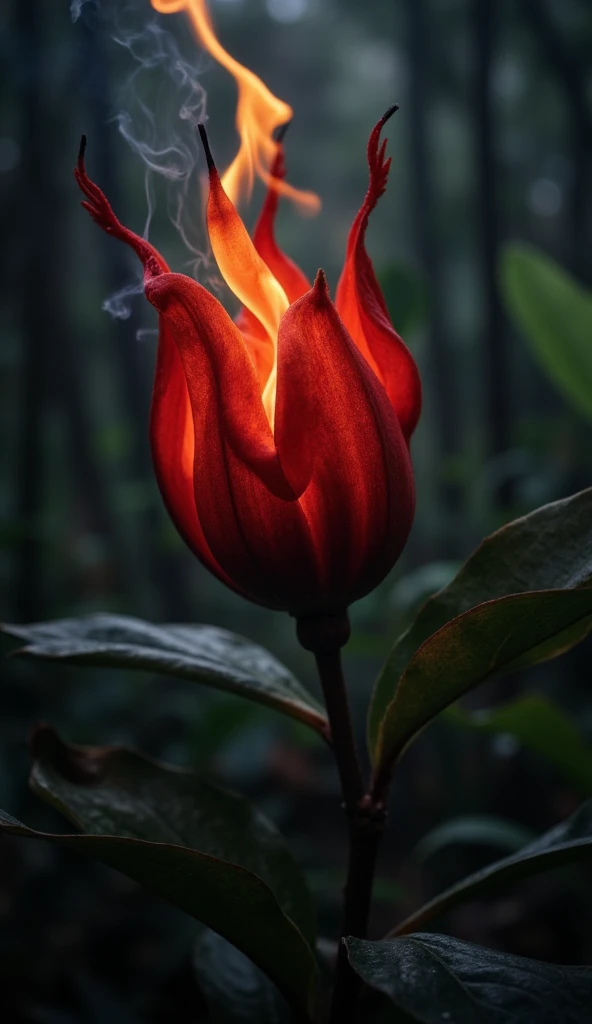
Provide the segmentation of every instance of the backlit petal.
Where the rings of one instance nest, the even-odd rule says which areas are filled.
[[[150,423],[151,447],[156,476],[167,509],[184,540],[210,571],[235,590],[239,589],[218,564],[209,548],[199,521],[195,504],[193,477],[194,445],[193,420],[188,390],[181,360],[168,323],[161,319]],[[87,199],[82,203],[95,221],[107,233],[129,245],[139,257],[143,265],[145,283],[170,273],[167,264],[157,250],[145,240],[121,224],[103,192],[85,173],[83,143],[75,173],[76,180]]]
[[[269,187],[264,203],[253,233],[253,242],[257,251],[282,287],[290,303],[294,302],[310,289],[310,284],[306,277],[296,264],[283,253],[276,242],[274,228],[279,201],[278,190]],[[283,146],[279,142],[278,149],[271,171],[272,179],[283,180],[286,175]]]
[[[421,409],[421,384],[418,369],[411,354],[393,327],[370,259],[365,249],[365,236],[370,214],[385,190],[391,161],[385,158],[386,140],[379,146],[382,127],[393,109],[380,120],[371,133],[368,146],[368,160],[370,172],[369,188],[363,204],[353,223],[348,240],[346,258],[336,295],[336,307],[354,341],[383,384],[399,420],[405,439],[409,440],[417,424]]]
[[[274,350],[274,362],[263,393],[263,401],[268,420],[273,428],[275,408],[276,374],[276,360],[275,355],[279,322],[289,303],[284,291],[257,252],[236,209],[224,191],[210,152],[206,132],[201,124],[199,128],[208,164],[210,185],[207,208],[207,225],[211,246],[222,276],[235,295],[260,323],[272,342]]]
[[[282,470],[261,400],[257,378],[239,331],[218,301],[199,285],[183,275],[167,274],[153,280],[146,288],[146,295],[159,311],[162,329],[169,332],[177,347],[189,395],[193,420],[193,478],[195,507],[207,546],[215,562],[233,581],[236,587],[253,599],[270,606],[295,610],[318,589],[317,568],[306,518]]]
[[[294,302],[310,289],[310,284],[305,276],[295,263],[282,252],[275,239],[274,227],[279,201],[279,195],[276,189],[269,186],[262,209],[253,233],[253,243],[258,253],[283,289],[290,303]],[[248,308],[243,307],[236,319],[252,357],[258,374],[262,391],[265,387],[273,369],[275,358],[275,347],[269,335],[260,322]],[[271,171],[271,179],[276,180],[283,180],[285,176],[283,145],[278,142],[278,149]]]
[[[161,322],[150,421],[150,436],[152,455],[157,481],[167,509],[177,529],[189,547],[212,573],[233,589],[238,589],[233,580],[221,569],[209,548],[199,521],[195,504],[193,473],[195,444],[192,411],[182,363],[168,323],[164,317]]]
[[[383,388],[350,337],[329,298],[324,276],[320,271],[313,289],[289,308],[281,323],[278,350],[278,386],[276,410],[276,443],[284,471],[300,498],[300,503],[308,519],[327,593],[342,595],[344,605],[379,583],[401,552],[410,528],[414,506],[414,487],[408,449],[395,414]]]
[[[210,171],[210,188],[207,209],[208,232],[214,255],[222,276],[237,298],[256,316],[271,337],[276,337],[280,319],[288,306],[288,300],[283,290],[257,252],[237,211],[224,192],[216,169],[212,167]]]

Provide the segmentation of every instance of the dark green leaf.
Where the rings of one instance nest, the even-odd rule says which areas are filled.
[[[514,852],[532,839],[532,833],[522,826],[507,820],[491,816],[472,815],[449,819],[431,830],[422,839],[413,850],[411,856],[416,861],[423,862],[450,845],[482,845],[499,847]]]
[[[115,835],[155,842],[178,844],[241,866],[258,875],[272,890],[279,904],[298,926],[313,948],[316,940],[315,915],[312,900],[304,878],[276,827],[243,797],[204,778],[198,773],[162,763],[125,748],[97,748],[64,744],[49,726],[39,726],[30,741],[33,760],[30,781],[33,791],[86,833]]]
[[[307,887],[276,829],[241,797],[212,785],[190,772],[161,765],[123,749],[69,747],[62,743],[50,729],[42,726],[33,738],[32,788],[86,833],[82,835],[48,835],[30,830],[7,815],[0,816],[0,828],[9,833],[43,839],[82,851],[121,871],[186,911],[233,943],[270,977],[292,1005],[312,1015],[317,983],[317,965],[312,949],[314,938],[313,910]]]
[[[422,1024],[556,1024],[589,1024],[592,1001],[592,968],[549,964],[488,949],[441,935],[419,933],[410,937],[376,942],[350,938],[346,940],[350,962],[366,983],[388,996],[397,1007]]]
[[[426,904],[395,928],[392,934],[400,935],[410,933],[459,904],[475,898],[483,892],[506,883],[570,863],[580,861],[592,861],[592,799],[583,804],[574,815],[537,838],[516,853],[493,863],[458,882]]]
[[[214,1024],[289,1024],[290,1016],[288,1005],[272,982],[243,954],[219,935],[209,929],[203,929],[196,943],[193,960],[195,973],[201,990],[206,998]]]
[[[396,642],[376,686],[369,715],[369,738],[371,749],[375,752],[379,728],[386,707],[391,699],[395,683],[421,644],[439,629],[458,615],[484,602],[513,594],[552,588],[570,589],[589,585],[592,581],[592,488],[566,499],[553,503],[509,524],[486,539],[471,556],[451,583],[427,601],[412,625]]]
[[[540,590],[580,588],[592,584],[592,488],[568,498],[545,506],[497,531],[482,542],[450,584],[427,601],[408,630],[397,640],[377,681],[369,711],[368,730],[370,751],[375,762],[378,756],[378,734],[387,707],[393,698],[398,680],[415,653],[430,636],[457,616],[485,602],[511,595]],[[543,660],[545,652],[541,649],[538,660]]]
[[[315,1009],[318,978],[316,961],[302,934],[282,911],[269,888],[256,876],[245,870],[183,847],[108,836],[56,835],[36,832],[0,811],[0,830],[11,835],[41,839],[85,853],[111,867],[121,871],[221,933],[248,956],[272,979],[289,1002],[309,1020],[316,1020]]]
[[[582,639],[592,628],[592,587],[573,590],[554,590],[515,595],[479,605],[449,622],[423,644],[411,660],[398,682],[393,699],[386,708],[376,744],[377,777],[386,778],[394,762],[420,730],[442,710],[489,677],[538,660],[542,644],[547,659],[566,650],[566,635]]]
[[[502,292],[509,312],[528,342],[533,354],[552,382],[575,409],[588,418],[592,418],[592,295],[581,286],[553,261],[535,249],[524,245],[506,246],[501,265],[501,278]]]
[[[508,734],[515,738],[524,748],[537,754],[554,766],[560,776],[574,786],[582,796],[592,796],[592,748],[586,745],[572,720],[556,705],[546,698],[535,694],[528,694],[490,710],[468,711],[456,705],[447,711],[447,720],[459,727],[490,734]]]
[[[31,656],[63,660],[78,664],[94,664],[164,673],[199,682],[208,686],[232,692],[270,706],[306,723],[322,733],[327,725],[325,711],[287,669],[264,648],[226,630],[211,626],[169,625],[159,626],[126,616],[97,614],[86,617],[23,625],[8,624],[3,627],[8,634],[26,642],[26,646],[17,652]]]

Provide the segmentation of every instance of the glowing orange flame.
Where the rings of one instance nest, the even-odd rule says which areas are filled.
[[[274,130],[292,118],[292,107],[273,95],[258,76],[238,62],[225,50],[217,39],[205,0],[151,0],[152,7],[160,13],[186,12],[202,45],[235,79],[238,89],[236,125],[241,141],[237,156],[222,177],[223,186],[230,199],[236,204],[238,200],[251,196],[255,173],[266,183],[298,204],[303,211],[314,213],[320,208],[319,198],[313,193],[299,190],[285,182],[270,178],[269,171],[276,152],[276,145],[273,138]]]

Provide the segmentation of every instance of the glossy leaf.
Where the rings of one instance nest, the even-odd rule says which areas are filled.
[[[412,859],[421,863],[451,845],[478,845],[493,846],[514,852],[532,839],[532,833],[519,824],[497,817],[481,815],[467,815],[445,821],[428,832],[415,847],[411,855]]]
[[[426,640],[454,618],[478,605],[510,595],[542,590],[579,588],[592,584],[592,489],[587,489],[568,498],[545,506],[524,517],[510,523],[486,538],[469,558],[451,583],[426,602],[408,630],[398,638],[377,681],[369,710],[368,729],[369,747],[375,763],[378,756],[378,735],[386,709],[393,697],[399,679],[413,656]],[[542,649],[540,660],[546,655]]]
[[[393,930],[392,935],[408,934],[463,902],[474,899],[484,892],[501,885],[573,862],[592,861],[592,799],[583,804],[574,815],[537,838],[516,853],[493,863],[468,876],[438,895],[401,923]]]
[[[512,596],[483,604],[457,617],[428,639],[415,654],[398,682],[394,697],[386,709],[378,736],[376,777],[385,779],[396,760],[419,731],[442,710],[492,675],[507,672],[539,660],[541,648],[546,659],[560,654],[592,629],[592,587],[575,590],[544,591]]]
[[[32,831],[6,814],[0,817],[0,828],[7,833],[42,839],[86,853],[119,870],[187,912],[234,944],[272,980],[293,1006],[309,1016],[313,1015],[318,975],[313,951],[314,923],[311,900],[299,870],[274,827],[239,796],[212,785],[191,772],[161,765],[125,749],[67,747],[48,727],[40,727],[33,739],[33,767],[31,779],[32,788],[85,832],[81,835],[49,835]]]
[[[588,419],[592,419],[592,294],[586,290],[559,265],[534,248],[523,245],[506,246],[501,265],[501,278],[502,292],[508,311],[527,341],[536,360],[552,382],[574,408]]]
[[[458,706],[451,707],[447,713],[447,721],[458,727],[488,734],[504,734],[512,736],[527,750],[543,758],[555,768],[560,777],[571,784],[583,796],[592,796],[592,748],[585,743],[575,725],[562,709],[545,697],[534,694],[526,694],[492,709],[473,711],[468,711]]]
[[[592,969],[587,967],[554,965],[488,949],[442,935],[418,933],[410,937],[376,942],[351,938],[346,940],[350,962],[366,983],[389,997],[398,1008],[422,1024],[557,1024],[589,1024],[592,1001]]]
[[[217,1024],[290,1024],[291,1017],[288,1005],[272,982],[243,954],[234,946],[210,929],[203,929],[194,947],[193,964],[199,986],[207,1001],[209,1010]]]
[[[150,671],[176,676],[241,695],[272,707],[306,723],[322,733],[327,724],[324,710],[287,669],[264,648],[224,629],[205,625],[155,625],[132,617],[106,614],[24,625],[8,624],[3,627],[6,633],[26,642],[26,646],[16,653],[83,664],[90,664]]]

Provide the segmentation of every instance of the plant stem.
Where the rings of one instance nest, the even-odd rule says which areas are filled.
[[[348,866],[344,895],[344,910],[342,936],[338,952],[330,1020],[330,1024],[344,1024],[355,1019],[356,1008],[363,986],[362,980],[350,965],[343,937],[351,936],[366,938],[378,849],[384,828],[384,814],[376,815],[372,813],[372,806],[368,800],[367,809],[362,808],[350,822]]]
[[[327,709],[335,758],[340,778],[344,804],[349,824],[349,840],[347,874],[344,892],[344,909],[341,936],[366,937],[377,854],[385,822],[384,805],[373,800],[367,792],[357,752],[348,699],[342,667],[340,649],[349,638],[349,623],[344,615],[339,618],[298,620],[298,637],[303,646],[314,653]],[[353,1021],[363,982],[350,965],[345,944],[341,940],[338,952],[330,1020],[331,1024],[345,1024]]]
[[[345,808],[349,816],[355,815],[359,804],[365,796],[365,786],[356,748],[348,698],[342,670],[340,648],[335,648],[330,652],[315,655],[331,729],[333,748],[340,779]]]

